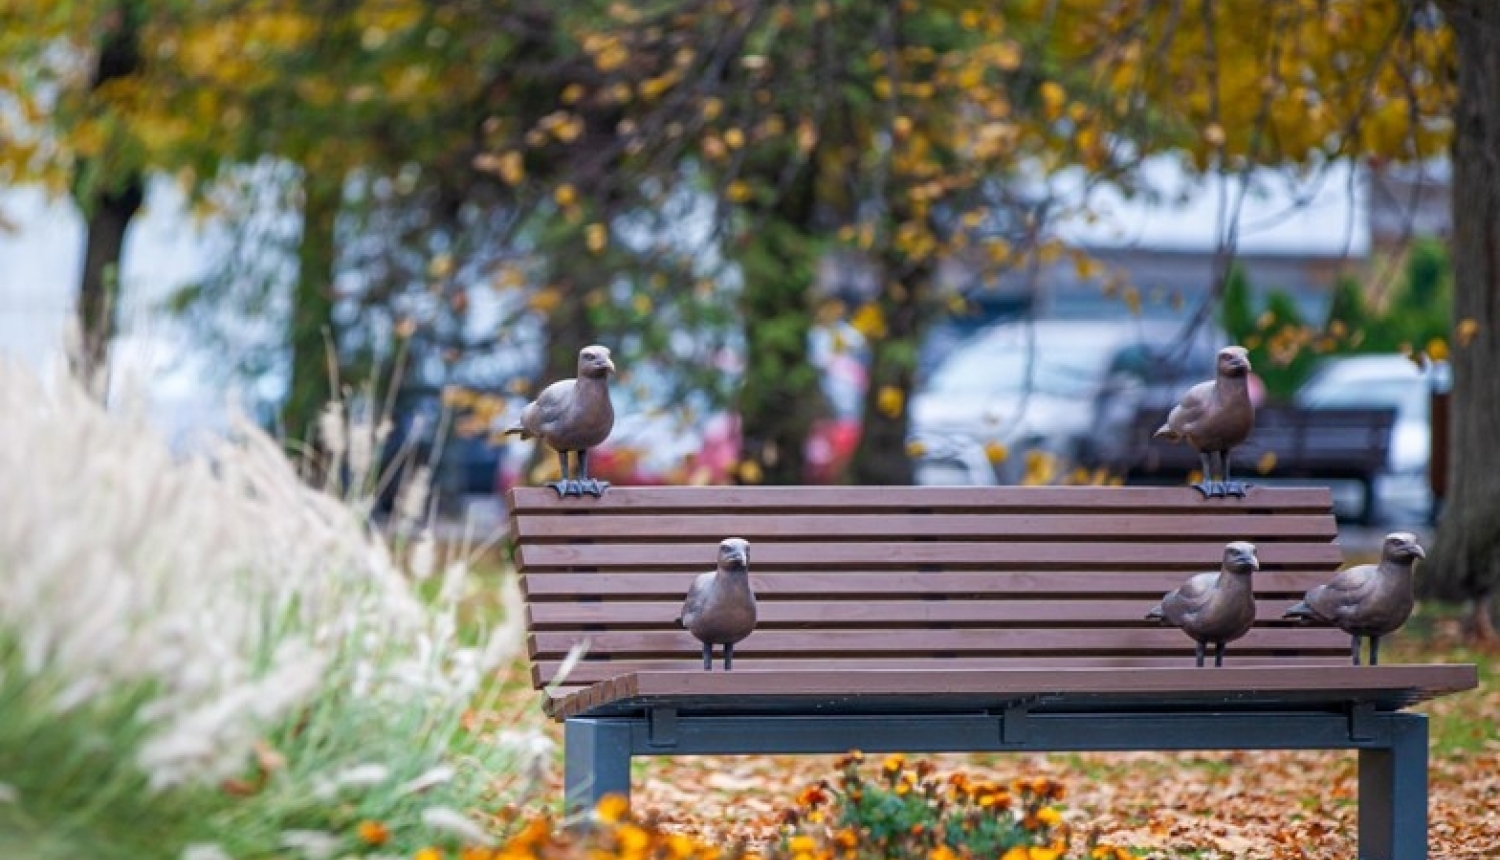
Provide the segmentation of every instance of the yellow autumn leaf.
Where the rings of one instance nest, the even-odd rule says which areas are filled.
[[[560,206],[567,207],[573,205],[577,200],[577,193],[575,188],[570,184],[564,183],[555,189],[553,195],[554,200]]]
[[[748,201],[753,195],[751,187],[748,183],[742,180],[735,180],[729,184],[726,190],[726,195],[730,201],[738,203]]]
[[[517,186],[525,177],[524,161],[520,152],[510,151],[500,154],[497,165],[497,172],[505,183],[511,186]]]
[[[1477,321],[1471,318],[1465,318],[1458,323],[1455,329],[1455,340],[1460,347],[1467,347],[1479,333],[1480,327]]]
[[[765,479],[761,465],[753,460],[743,460],[736,466],[736,475],[741,482],[747,484],[759,484]]]
[[[1272,451],[1267,451],[1258,459],[1256,467],[1258,472],[1263,475],[1268,474],[1275,468],[1277,461],[1277,455]]]
[[[991,464],[999,464],[1008,460],[1010,453],[1008,447],[999,441],[992,440],[984,445],[984,452],[987,459]]]
[[[585,238],[586,246],[590,252],[597,254],[603,251],[607,245],[608,233],[606,226],[601,223],[591,223],[585,227]]]
[[[858,308],[849,324],[869,340],[882,338],[886,335],[887,329],[883,311],[880,306],[872,303],[868,303]]]
[[[1061,116],[1063,106],[1066,100],[1066,92],[1062,85],[1054,81],[1047,81],[1040,84],[1039,93],[1042,103],[1044,114],[1048,120],[1054,120]]]
[[[1449,351],[1447,342],[1442,338],[1432,338],[1428,342],[1425,348],[1426,355],[1430,360],[1439,362],[1448,360],[1449,356]]]
[[[927,451],[926,445],[919,440],[915,439],[911,439],[906,443],[905,450],[908,457],[915,459],[924,455]]]
[[[903,392],[895,386],[885,385],[878,390],[876,406],[881,413],[892,418],[899,417],[904,407],[905,398]]]

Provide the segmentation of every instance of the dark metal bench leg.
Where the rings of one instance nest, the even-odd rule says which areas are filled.
[[[570,813],[582,809],[591,809],[607,794],[618,794],[629,798],[630,790],[631,729],[628,720],[595,718],[575,718],[565,721],[564,738],[565,767],[564,771],[566,811]]]
[[[1405,713],[1392,716],[1392,744],[1391,748],[1361,749],[1359,753],[1359,857],[1363,860],[1423,860],[1427,859],[1428,813],[1428,733],[1427,716],[1420,714]]]

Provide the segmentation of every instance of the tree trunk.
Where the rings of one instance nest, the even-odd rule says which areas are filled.
[[[880,298],[887,336],[875,339],[870,345],[871,365],[860,439],[851,466],[851,477],[854,483],[865,485],[908,485],[914,482],[913,463],[905,448],[910,426],[909,413],[910,396],[914,387],[917,352],[923,323],[920,312],[922,297],[928,293],[932,271],[930,264],[911,269],[909,261],[903,260],[886,261],[887,285]],[[891,274],[903,267],[911,270],[898,280]]]
[[[1425,568],[1426,594],[1452,600],[1473,600],[1484,607],[1500,585],[1500,372],[1500,246],[1500,5],[1487,0],[1448,0],[1440,4],[1455,36],[1458,85],[1452,153],[1454,324],[1451,347],[1453,385],[1450,406],[1448,491],[1433,551]]]
[[[743,313],[747,351],[746,370],[738,400],[743,442],[739,479],[745,483],[796,484],[803,481],[805,463],[804,446],[821,403],[817,372],[809,362],[808,347],[812,315],[810,304],[814,286],[816,243],[805,227],[811,214],[782,209],[755,228],[739,258],[744,278]]]
[[[119,273],[126,231],[143,202],[144,182],[141,172],[112,166],[113,173],[100,165],[111,162],[107,155],[99,159],[82,159],[75,169],[72,193],[86,220],[85,257],[80,281],[77,308],[80,349],[73,359],[76,375],[102,394],[108,362],[109,345],[117,327],[119,296]],[[139,40],[141,9],[133,2],[121,2],[111,12],[89,87],[95,91],[115,80],[140,73],[142,65]]]
[[[109,359],[109,345],[117,327],[119,296],[119,278],[125,235],[132,220],[143,202],[144,188],[139,174],[133,174],[117,189],[96,191],[87,198],[78,201],[86,216],[85,254],[79,290],[78,313],[82,341],[80,353],[75,360],[79,377],[90,384],[102,386]]]
[[[291,366],[290,387],[282,411],[283,430],[288,439],[310,439],[316,416],[334,394],[328,350],[336,349],[337,341],[333,327],[335,256],[335,225],[342,201],[342,177],[325,175],[312,168],[304,168],[302,212],[303,228],[298,251],[298,276],[294,289],[290,328]]]

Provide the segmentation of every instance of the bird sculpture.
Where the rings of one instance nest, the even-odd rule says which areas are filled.
[[[1369,638],[1369,664],[1378,666],[1378,649],[1380,638],[1394,632],[1407,621],[1415,605],[1413,574],[1416,560],[1426,555],[1413,533],[1393,531],[1384,538],[1380,563],[1358,565],[1339,571],[1328,583],[1311,588],[1302,600],[1286,610],[1283,617],[1332,624],[1351,635],[1351,656],[1353,665],[1360,665],[1361,637]]]
[[[1179,627],[1196,641],[1196,666],[1203,667],[1207,643],[1215,646],[1214,666],[1222,666],[1226,644],[1242,637],[1250,630],[1255,618],[1256,608],[1251,585],[1251,574],[1259,568],[1254,545],[1246,542],[1233,542],[1226,545],[1220,570],[1195,574],[1178,588],[1167,593],[1161,603],[1148,612],[1146,618]]]
[[[1166,421],[1152,436],[1175,442],[1186,441],[1198,451],[1202,467],[1202,480],[1194,486],[1208,498],[1245,495],[1246,489],[1242,483],[1230,480],[1230,452],[1250,435],[1254,425],[1254,410],[1249,391],[1249,375],[1252,367],[1245,348],[1230,345],[1217,353],[1215,378],[1193,385],[1170,411]]]
[[[557,452],[561,471],[560,479],[549,484],[561,497],[589,495],[600,497],[610,484],[588,477],[588,451],[603,442],[613,429],[614,413],[609,394],[608,376],[616,370],[608,348],[591,344],[579,352],[576,378],[557,381],[546,387],[537,398],[523,407],[517,424],[504,431],[506,435],[520,435],[522,439],[538,438]],[[569,452],[576,456],[576,471],[570,471]]]
[[[757,619],[756,601],[750,585],[748,572],[749,544],[742,538],[727,538],[720,543],[716,570],[699,575],[689,590],[677,622],[701,642],[704,671],[712,671],[713,645],[722,645],[724,671],[731,671],[734,645],[749,636],[754,629]]]

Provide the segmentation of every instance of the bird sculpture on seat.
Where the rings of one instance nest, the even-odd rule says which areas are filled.
[[[1249,436],[1254,427],[1254,408],[1249,391],[1249,377],[1251,366],[1246,348],[1230,345],[1217,353],[1215,378],[1193,385],[1170,411],[1166,421],[1152,436],[1175,442],[1186,441],[1198,451],[1202,467],[1202,480],[1194,486],[1208,498],[1245,495],[1246,489],[1242,483],[1230,480],[1230,452]]]
[[[1226,545],[1220,570],[1195,574],[1178,588],[1166,594],[1163,600],[1147,614],[1146,618],[1179,627],[1196,641],[1196,666],[1203,667],[1207,643],[1215,645],[1215,666],[1222,666],[1226,644],[1244,636],[1253,625],[1256,609],[1250,577],[1259,567],[1254,545],[1246,542],[1233,542]]]
[[[1284,617],[1332,624],[1351,635],[1352,665],[1360,665],[1361,637],[1369,637],[1369,665],[1378,665],[1378,647],[1380,638],[1394,632],[1407,621],[1415,605],[1413,577],[1416,560],[1426,555],[1413,533],[1393,531],[1384,538],[1380,563],[1356,565],[1340,571],[1327,583],[1310,589],[1304,599],[1286,610]]]
[[[724,671],[731,671],[734,645],[749,636],[754,629],[757,618],[756,601],[750,585],[748,569],[749,543],[742,538],[727,538],[720,543],[716,570],[699,575],[689,590],[677,622],[702,642],[703,670],[711,672],[713,645],[722,645]]]
[[[523,439],[538,438],[558,453],[561,472],[560,479],[549,484],[561,497],[589,495],[600,497],[610,484],[588,477],[588,451],[606,440],[613,428],[614,413],[609,394],[608,376],[616,370],[608,349],[599,345],[590,345],[580,350],[576,378],[557,381],[546,387],[537,398],[522,409],[518,423],[504,431],[506,435],[518,434]],[[569,452],[576,456],[576,471],[570,471]]]

